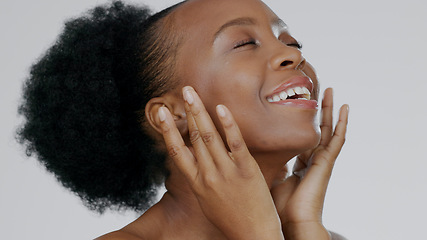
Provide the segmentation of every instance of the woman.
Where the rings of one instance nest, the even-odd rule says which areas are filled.
[[[50,171],[54,172],[62,183],[80,196],[88,206],[101,212],[107,208],[131,208],[137,210],[149,209],[137,220],[120,230],[103,236],[98,239],[330,239],[331,235],[324,227],[321,220],[324,197],[334,162],[344,142],[348,111],[347,105],[342,107],[338,123],[334,132],[332,124],[332,91],[327,89],[322,105],[321,135],[315,122],[317,109],[318,83],[313,69],[302,56],[299,43],[289,34],[284,23],[260,0],[191,0],[176,5],[150,17],[147,9],[128,6],[116,1],[110,8],[100,7],[93,10],[90,14],[67,23],[64,32],[56,43],[39,62],[34,65],[25,87],[24,102],[19,110],[28,119],[19,134],[30,154],[34,152]],[[164,179],[167,191],[161,200],[150,208],[156,185]],[[298,155],[293,175],[287,178],[286,162]]]

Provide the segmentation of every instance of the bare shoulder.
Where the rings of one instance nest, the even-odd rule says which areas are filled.
[[[130,233],[118,230],[119,231],[116,231],[106,234],[95,239],[93,240],[145,240],[141,238],[134,235]]]

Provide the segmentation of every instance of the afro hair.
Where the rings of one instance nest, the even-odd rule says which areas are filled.
[[[144,211],[154,203],[158,185],[162,183],[167,174],[165,163],[165,154],[157,150],[155,141],[141,128],[141,111],[150,98],[163,93],[158,89],[165,89],[167,79],[173,76],[156,63],[165,60],[173,61],[172,47],[159,46],[165,51],[157,53],[153,49],[159,49],[157,39],[162,33],[159,22],[175,8],[178,4],[152,16],[150,10],[143,6],[128,5],[117,0],[108,5],[95,7],[84,15],[67,21],[63,31],[57,40],[31,68],[29,76],[23,86],[23,99],[18,111],[26,119],[17,132],[18,141],[25,146],[28,156],[35,155],[48,171],[52,172],[63,185],[79,196],[87,207],[101,213],[107,209]],[[151,58],[144,57],[148,52],[152,52]]]

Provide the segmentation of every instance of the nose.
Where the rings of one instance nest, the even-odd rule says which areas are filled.
[[[297,69],[302,69],[305,62],[305,60],[300,50],[294,47],[283,45],[279,48],[281,49],[275,48],[275,52],[271,58],[270,63],[271,68],[274,70]]]

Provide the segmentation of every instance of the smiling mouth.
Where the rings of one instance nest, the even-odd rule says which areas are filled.
[[[287,100],[293,100],[291,99],[300,100],[311,100],[311,94],[307,87],[294,87],[282,91],[271,96],[267,98],[267,101],[271,103]]]

